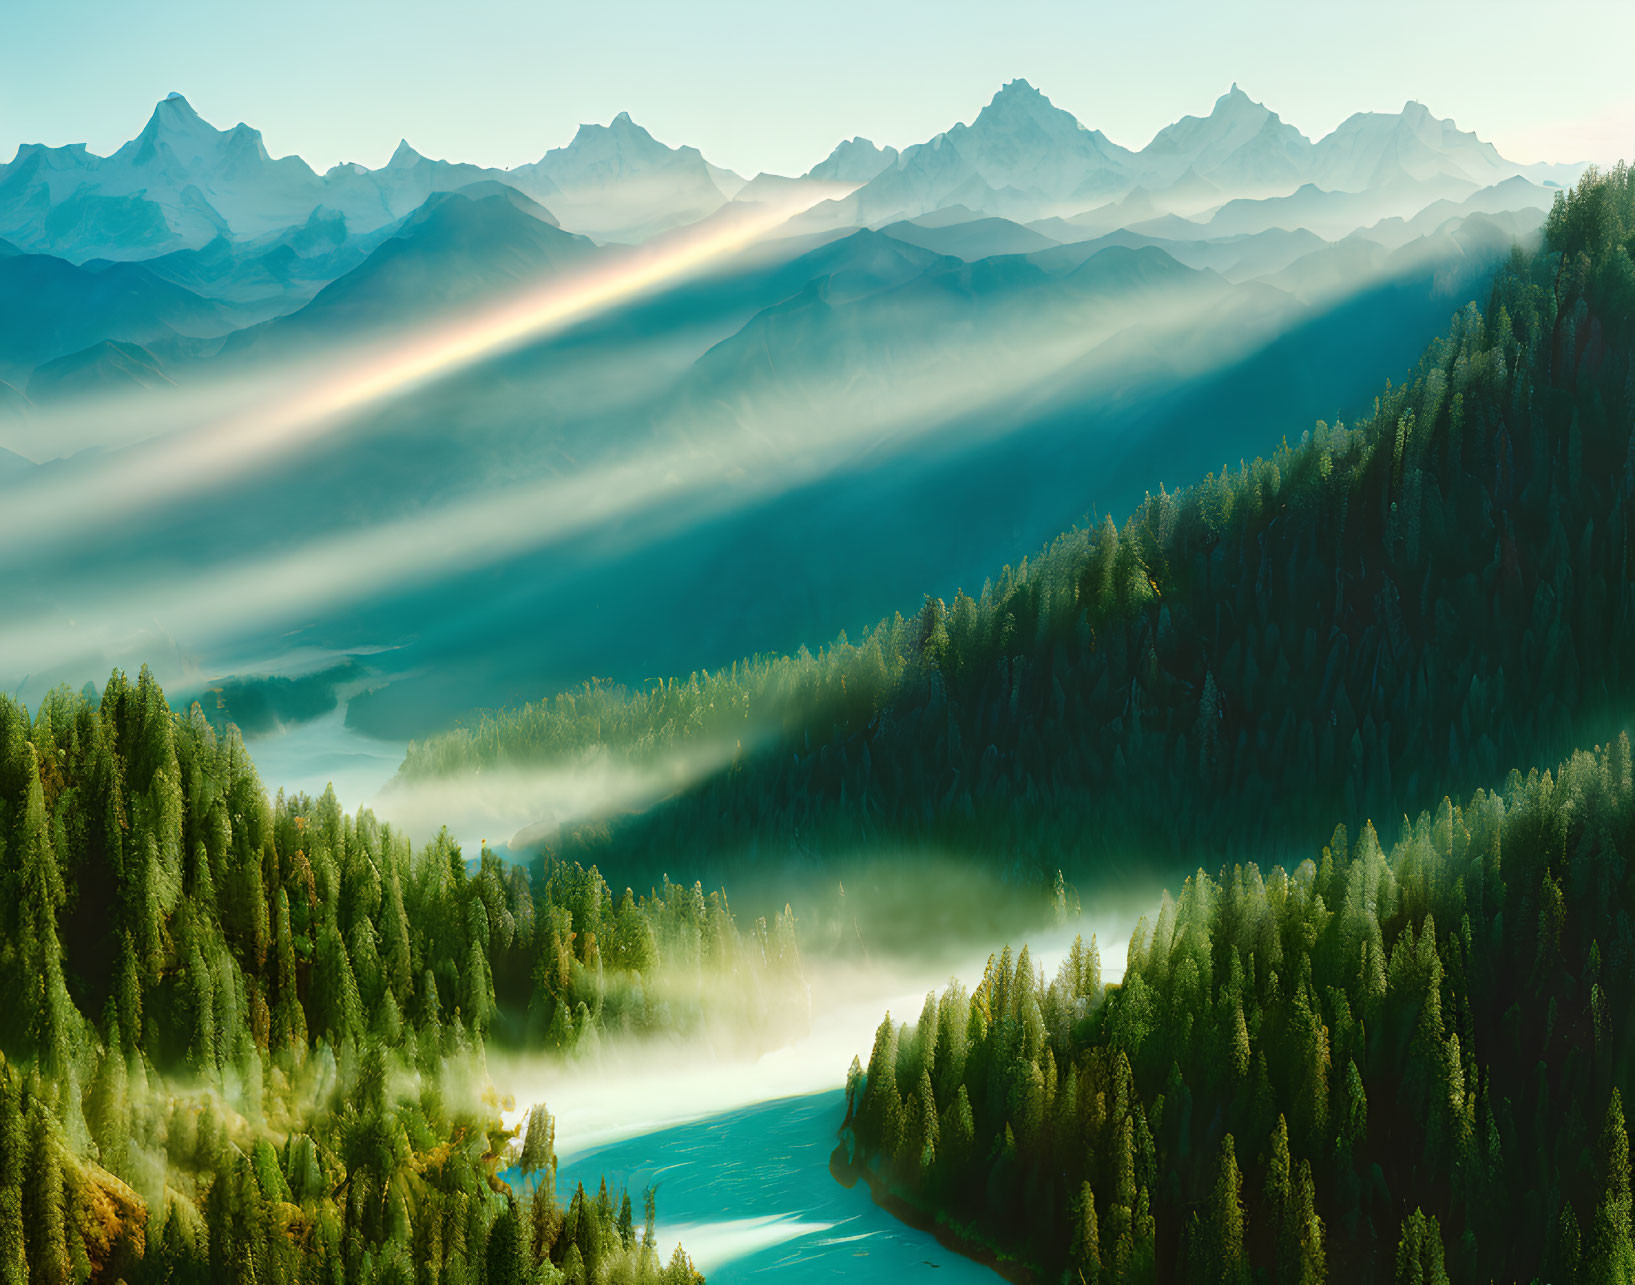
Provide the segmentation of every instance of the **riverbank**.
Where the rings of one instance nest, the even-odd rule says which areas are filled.
[[[1008,1255],[991,1243],[967,1233],[938,1214],[910,1201],[892,1189],[889,1183],[867,1168],[845,1158],[845,1144],[840,1144],[832,1151],[829,1164],[831,1175],[842,1186],[850,1190],[862,1181],[875,1204],[900,1221],[934,1237],[942,1246],[975,1262],[1017,1285],[1045,1285],[1045,1278],[1032,1266]]]
[[[855,1190],[836,1181],[829,1164],[846,1104],[839,1073],[855,1055],[865,1059],[883,1015],[919,1013],[926,994],[954,975],[975,986],[993,944],[953,942],[932,960],[807,961],[814,1017],[808,1035],[760,1057],[734,1059],[701,1047],[656,1042],[604,1047],[600,1058],[583,1062],[490,1054],[494,1083],[520,1104],[507,1118],[517,1124],[530,1104],[544,1103],[557,1119],[558,1189],[565,1204],[580,1180],[594,1193],[605,1175],[612,1191],[628,1190],[638,1208],[645,1190],[655,1187],[662,1255],[680,1242],[716,1285],[757,1281],[774,1272],[779,1285],[837,1281],[910,1285],[916,1275],[943,1285],[993,1285],[996,1274],[1012,1281],[1045,1284],[1029,1267],[906,1206],[882,1189]],[[1031,957],[1049,974],[1077,936],[1100,935],[1105,978],[1121,977],[1130,924],[1100,915],[1028,937]]]

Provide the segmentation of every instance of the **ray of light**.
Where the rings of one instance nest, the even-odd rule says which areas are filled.
[[[226,420],[147,443],[92,466],[91,475],[75,468],[46,479],[28,477],[0,498],[0,544],[14,555],[52,540],[53,534],[78,535],[104,528],[137,511],[158,506],[243,473],[339,428],[358,412],[530,340],[534,340],[703,269],[764,238],[815,200],[810,194],[747,208],[703,228],[643,246],[614,262],[552,279],[544,286],[470,316],[431,326],[348,370]]]
[[[115,569],[75,587],[69,616],[41,613],[0,628],[0,674],[41,674],[169,654],[196,655],[267,629],[299,628],[350,602],[375,600],[413,584],[429,584],[478,566],[491,565],[640,512],[668,530],[803,484],[843,465],[861,443],[906,445],[952,419],[999,407],[1094,352],[1119,326],[1116,313],[1101,326],[1066,327],[1052,314],[1041,314],[1030,328],[1027,341],[1000,355],[980,337],[939,348],[939,361],[913,378],[868,388],[866,397],[848,386],[793,388],[732,435],[679,445],[574,474],[469,495],[439,508],[316,538],[298,545],[160,579],[134,578]],[[1172,323],[1187,312],[1184,299],[1177,299]],[[1221,354],[1196,355],[1201,364],[1221,359]]]

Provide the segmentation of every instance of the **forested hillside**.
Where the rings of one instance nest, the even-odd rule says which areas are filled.
[[[946,1222],[972,1247],[994,1245],[1043,1280],[1249,1282],[1516,1280],[1626,1282],[1635,1266],[1625,1099],[1635,1086],[1635,883],[1624,856],[1635,847],[1635,794],[1628,737],[1613,743],[1454,806],[1447,800],[1408,823],[1387,854],[1371,824],[1351,840],[1344,828],[1292,873],[1245,864],[1197,874],[1132,936],[1123,983],[1103,988],[1096,943],[1078,944],[1050,981],[1023,952],[992,959],[979,986],[930,996],[916,1027],[882,1022],[866,1074],[854,1062],[838,1163],[917,1216]]]
[[[411,748],[401,773],[408,781],[495,765],[569,760],[598,744],[641,761],[723,744],[738,751],[728,768],[646,815],[565,833],[555,850],[621,872],[650,870],[652,855],[695,872],[877,850],[970,853],[1029,877],[1060,869],[1111,876],[1135,862],[1168,871],[1205,856],[1291,854],[1315,824],[1391,813],[1417,797],[1471,789],[1516,764],[1549,760],[1621,727],[1631,686],[1635,604],[1629,560],[1635,527],[1635,389],[1631,361],[1635,179],[1623,165],[1558,199],[1537,255],[1514,254],[1495,279],[1485,308],[1464,308],[1407,382],[1384,390],[1358,425],[1318,425],[1299,442],[1176,493],[1154,495],[1119,527],[1110,518],[1069,533],[981,589],[881,623],[861,640],[628,691],[603,685],[479,720]]]
[[[521,1199],[495,1177],[510,1136],[483,1067],[485,1046],[579,1052],[610,1034],[731,1032],[739,1040],[766,1038],[803,1014],[804,991],[789,918],[740,936],[721,896],[670,884],[639,900],[578,866],[506,867],[490,854],[471,864],[445,834],[418,850],[367,812],[344,816],[334,796],[268,799],[235,731],[219,738],[198,709],[177,717],[146,670],[135,684],[116,671],[98,701],[60,689],[32,712],[0,696],[0,1087],[0,1277],[8,1281],[131,1280],[537,1281],[547,1261],[571,1280],[696,1280],[683,1257],[664,1267],[607,1196],[560,1210],[548,1184]]]

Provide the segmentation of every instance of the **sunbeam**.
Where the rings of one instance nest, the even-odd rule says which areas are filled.
[[[732,428],[715,422],[682,426],[682,443],[565,476],[477,492],[430,511],[307,540],[292,547],[190,571],[174,578],[133,578],[130,567],[78,587],[66,615],[39,614],[0,630],[0,672],[21,674],[108,664],[135,651],[194,654],[265,629],[295,629],[345,603],[382,598],[407,585],[433,582],[642,513],[648,538],[788,490],[833,471],[854,458],[858,449],[901,450],[956,419],[1047,394],[1051,379],[1092,359],[1107,367],[1129,360],[1122,348],[1099,352],[1110,338],[1127,342],[1132,334],[1115,311],[1094,324],[1062,326],[1054,313],[1036,317],[1026,329],[1028,341],[997,354],[981,335],[944,346],[933,369],[888,388],[819,385],[781,391]],[[1148,294],[1143,312],[1154,342],[1185,322],[1185,297]],[[1198,364],[1224,359],[1224,353],[1196,354]],[[712,434],[695,443],[686,427]],[[1252,342],[1246,330],[1234,342]]]
[[[83,536],[192,493],[221,484],[341,428],[363,410],[697,272],[749,247],[821,198],[807,191],[798,197],[734,209],[703,227],[639,247],[610,264],[566,275],[478,314],[429,327],[370,357],[361,368],[326,377],[284,399],[275,399],[230,418],[147,443],[83,470],[74,467],[45,479],[32,477],[6,494],[0,513],[0,542],[15,556],[61,536]]]

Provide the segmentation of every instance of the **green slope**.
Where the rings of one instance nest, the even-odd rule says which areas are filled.
[[[1623,167],[1558,204],[1536,256],[1515,255],[1495,282],[1486,309],[1466,308],[1405,385],[1384,390],[1364,423],[1317,427],[1299,443],[1176,493],[1153,496],[1123,523],[1072,531],[982,589],[882,623],[861,640],[628,691],[604,686],[491,716],[411,747],[402,771],[406,779],[574,757],[593,744],[649,761],[725,743],[739,750],[727,768],[647,814],[560,837],[558,850],[614,869],[764,867],[878,850],[971,853],[1028,877],[1061,868],[1108,879],[1133,866],[1173,870],[1233,852],[1292,853],[1317,824],[1397,811],[1430,794],[1468,791],[1516,763],[1543,761],[1612,735],[1624,722],[1635,621],[1629,561],[1635,487],[1630,372],[1635,186]]]
[[[725,1036],[752,1044],[803,1018],[804,987],[788,919],[740,935],[720,895],[668,884],[638,900],[579,867],[549,867],[537,881],[487,854],[469,864],[445,833],[418,850],[366,811],[347,818],[332,795],[268,799],[236,733],[219,739],[198,708],[178,718],[146,671],[134,685],[116,671],[99,700],[58,689],[32,713],[0,695],[0,1024],[0,1275],[6,1279],[167,1281],[412,1280],[420,1270],[453,1280],[615,1279],[688,1285],[700,1279],[680,1251],[667,1267],[606,1190],[558,1204],[553,1180],[517,1193],[498,1180],[511,1131],[485,1070],[485,1048],[589,1052],[607,1035]],[[550,1120],[536,1111],[521,1156],[524,1170],[554,1171]]]
[[[1388,853],[1371,821],[1351,843],[1346,824],[1281,868],[1247,861],[1196,874],[1133,933],[1121,983],[1103,987],[1096,944],[1076,944],[1053,980],[1006,949],[975,988],[929,997],[916,1027],[881,1024],[867,1071],[854,1062],[836,1167],[915,1220],[941,1223],[979,1255],[1009,1254],[1039,1280],[1356,1281],[1623,1280],[1635,1263],[1624,1099],[1635,1089],[1635,885],[1625,857],[1635,839],[1635,779],[1627,733],[1594,750],[1403,821]],[[1588,181],[1552,212],[1545,252],[1501,281],[1484,327],[1489,344],[1438,348],[1371,446],[1385,487],[1376,498],[1381,576],[1421,563],[1432,590],[1399,606],[1381,662],[1405,655],[1431,616],[1437,645],[1452,637],[1487,655],[1455,612],[1476,607],[1435,573],[1466,536],[1485,549],[1479,509],[1439,513],[1425,498],[1456,495],[1460,469],[1493,476],[1482,497],[1504,517],[1485,585],[1508,615],[1475,619],[1525,643],[1515,657],[1536,667],[1492,702],[1492,719],[1455,728],[1449,758],[1472,732],[1549,736],[1536,704],[1563,730],[1596,706],[1622,714],[1618,623],[1629,591],[1620,487],[1628,484],[1635,187],[1625,169]],[[1377,753],[1387,771],[1405,756],[1377,724],[1356,735],[1353,765]],[[1435,683],[1404,714],[1437,709]],[[1597,561],[1598,543],[1617,546],[1619,561]]]
[[[1077,944],[1052,980],[1008,947],[970,993],[955,983],[909,1027],[882,1022],[866,1074],[854,1063],[837,1165],[920,1219],[942,1220],[984,1257],[993,1245],[1031,1265],[1039,1280],[1386,1281],[1618,1280],[1633,1261],[1624,1099],[1635,1089],[1635,884],[1624,856],[1635,839],[1635,791],[1627,736],[1604,748],[1417,817],[1386,853],[1371,824],[1350,845],[1344,828],[1291,872],[1245,864],[1197,874],[1134,931],[1122,984],[1103,988],[1096,942]]]

